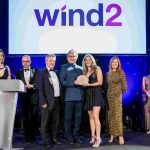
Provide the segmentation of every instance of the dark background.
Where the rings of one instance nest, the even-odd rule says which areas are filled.
[[[147,54],[143,55],[117,55],[121,60],[123,70],[124,70],[127,77],[128,88],[127,92],[123,95],[123,101],[124,117],[129,116],[133,119],[135,123],[136,128],[142,128],[143,113],[142,90],[142,77],[148,74],[149,74],[150,60],[150,1],[148,0],[146,2],[146,37],[147,41],[146,44],[147,50],[146,48]],[[0,0],[0,48],[4,50],[6,57],[5,64],[6,64],[10,67],[12,74],[15,74],[16,70],[20,68],[21,68],[21,59],[22,55],[9,55],[8,52],[8,35],[8,26],[11,25],[8,21],[8,0]],[[110,59],[110,58],[115,55],[106,55],[101,54],[93,56],[97,59],[97,63],[102,69],[104,77],[106,75],[104,74],[108,71],[108,67]],[[45,66],[44,59],[45,55],[31,55],[32,61],[32,66],[36,67],[37,68],[41,68]],[[66,63],[66,55],[57,55],[56,65],[56,69],[60,70],[59,69],[60,65],[64,63]],[[19,102],[18,100],[16,119],[15,127],[19,127],[20,125]],[[88,126],[88,117],[86,112],[85,111],[83,118],[83,124]],[[79,55],[78,64],[81,65],[83,55]],[[103,115],[102,118],[104,117]]]

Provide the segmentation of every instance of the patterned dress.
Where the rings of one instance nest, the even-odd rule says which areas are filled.
[[[122,136],[123,134],[123,129],[122,112],[122,93],[126,91],[127,88],[126,77],[123,71],[121,73],[117,72],[112,72],[112,74],[107,73],[107,82],[108,86],[107,93],[107,97],[109,106],[108,117],[108,121],[109,131],[110,135],[118,136]]]

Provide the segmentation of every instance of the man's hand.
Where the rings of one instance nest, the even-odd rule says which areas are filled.
[[[31,84],[27,84],[26,87],[28,89],[34,88],[35,87]]]
[[[74,82],[75,85],[79,85],[82,86],[81,82],[80,84],[76,79]]]
[[[48,106],[49,105],[45,104],[41,106],[43,107],[41,108],[45,108],[45,110]]]
[[[75,85],[79,85],[78,81],[76,79],[74,82]]]

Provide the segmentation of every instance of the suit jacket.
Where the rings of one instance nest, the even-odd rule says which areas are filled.
[[[45,109],[43,108],[41,107],[42,105],[46,104],[49,106],[46,109],[47,110],[52,110],[54,105],[54,89],[52,84],[49,79],[50,79],[50,75],[47,69],[48,68],[43,68],[45,69],[40,70],[38,74],[38,78],[37,82],[39,95],[39,103],[41,109]],[[61,85],[60,87],[60,99],[62,98]],[[57,70],[54,70],[57,76],[58,76],[58,74]]]
[[[74,82],[77,78],[78,76],[83,74],[82,69],[83,68],[75,64],[65,64],[61,66],[60,75],[60,80],[63,87],[64,85],[65,89],[65,101],[79,101],[83,100],[83,91],[81,87],[80,86],[76,86],[74,83]]]
[[[34,104],[38,104],[38,97],[36,88],[33,89],[27,89],[27,92],[25,93],[21,93],[19,94],[20,98],[21,105],[25,103]],[[30,79],[29,83],[34,85],[36,87],[36,81],[37,69],[32,67],[30,69]],[[26,85],[25,79],[24,76],[24,72],[23,68],[17,71],[16,72],[16,79],[19,79],[23,81],[24,85]]]

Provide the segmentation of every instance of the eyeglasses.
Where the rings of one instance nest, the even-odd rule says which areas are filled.
[[[67,56],[71,58],[72,57],[77,57],[75,56]]]
[[[29,61],[23,61],[21,62],[26,63],[31,62]]]

